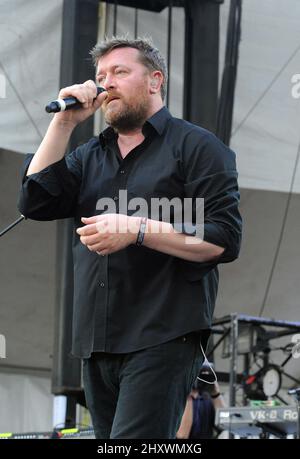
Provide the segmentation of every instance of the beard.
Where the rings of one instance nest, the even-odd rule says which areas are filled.
[[[120,99],[118,102],[110,102],[113,104],[118,104],[119,106],[114,108],[110,108],[108,104],[104,111],[105,119],[106,123],[117,131],[123,132],[127,132],[141,127],[147,119],[148,117],[150,102],[146,97],[135,97],[134,103]]]

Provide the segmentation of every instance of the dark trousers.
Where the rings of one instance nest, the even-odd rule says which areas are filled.
[[[96,438],[101,439],[171,439],[176,437],[176,433],[179,428],[187,397],[198,374],[204,359],[200,347],[200,332],[193,332],[164,343],[142,350],[125,354],[93,353],[91,358],[83,360],[83,378],[87,405],[90,411],[95,432]]]

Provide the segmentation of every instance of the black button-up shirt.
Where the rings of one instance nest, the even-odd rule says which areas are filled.
[[[218,282],[217,263],[233,261],[238,255],[241,237],[241,219],[238,209],[239,196],[235,160],[235,154],[210,132],[183,120],[173,118],[165,106],[147,120],[143,127],[144,141],[136,147],[123,159],[118,148],[116,132],[110,127],[60,160],[37,173],[25,176],[33,154],[25,158],[22,185],[19,201],[19,210],[25,217],[37,220],[49,220],[74,217],[73,245],[74,273],[73,344],[72,354],[86,358],[94,351],[117,353],[132,352],[158,344],[192,331],[210,329],[217,292]],[[131,245],[124,249],[103,257],[89,250],[81,241],[75,230],[82,225],[81,218],[99,214],[99,198],[112,198],[118,214],[120,205],[119,190],[126,190],[128,200],[141,197],[150,203],[151,198],[204,198],[204,240],[226,248],[218,261],[206,262],[191,262],[141,246]]]

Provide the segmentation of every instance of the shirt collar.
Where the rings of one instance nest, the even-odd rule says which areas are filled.
[[[149,124],[154,128],[156,132],[160,135],[162,134],[166,126],[168,121],[172,116],[169,111],[164,105],[163,107],[148,119],[145,123],[146,124],[144,125]]]
[[[162,135],[168,121],[172,116],[167,108],[164,106],[148,119],[144,124],[142,130],[142,131],[146,138],[150,131],[154,130],[160,135]],[[100,133],[99,138],[100,143],[102,148],[112,139],[117,137],[117,134],[113,128],[109,126]]]

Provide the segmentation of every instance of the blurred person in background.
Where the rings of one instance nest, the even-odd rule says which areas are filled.
[[[180,439],[212,439],[214,435],[215,417],[216,409],[226,407],[224,399],[220,391],[219,383],[216,381],[212,384],[205,383],[197,378],[194,383],[191,391],[188,396],[185,409],[182,417],[181,424],[175,438]],[[205,379],[206,372],[200,372],[199,377]]]

